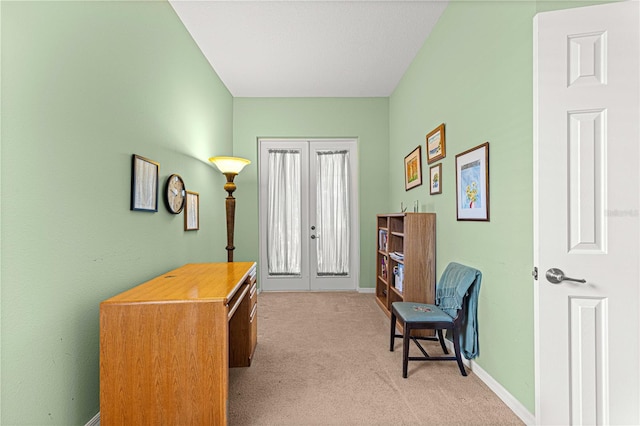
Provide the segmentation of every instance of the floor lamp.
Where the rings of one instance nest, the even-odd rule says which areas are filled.
[[[234,236],[235,212],[235,199],[232,195],[236,188],[234,181],[235,176],[247,165],[250,164],[250,160],[236,157],[212,157],[208,159],[225,175],[227,181],[223,188],[229,194],[226,198],[226,213],[227,235],[227,244],[226,249],[228,253],[228,262],[233,262],[233,251],[235,248],[233,244]]]

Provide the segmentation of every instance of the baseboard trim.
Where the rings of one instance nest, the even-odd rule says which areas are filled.
[[[98,412],[94,417],[87,422],[85,426],[99,426],[100,424],[100,412]]]
[[[360,293],[375,293],[375,288],[364,288],[360,287],[356,290]]]
[[[536,421],[535,416],[519,401],[512,395],[498,382],[478,364],[472,360],[468,360],[463,357],[463,364],[466,366],[479,378],[515,413],[526,425],[535,425]],[[452,353],[454,352],[453,343],[445,339],[446,346]]]

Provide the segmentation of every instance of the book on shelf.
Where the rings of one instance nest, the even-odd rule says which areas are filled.
[[[404,265],[403,264],[399,264],[394,267],[394,287],[400,292],[402,292],[403,288],[404,269]]]
[[[382,256],[381,259],[381,277],[385,280],[389,279],[388,278],[388,261],[387,256]]]
[[[383,251],[387,251],[388,243],[388,234],[387,230],[383,229],[379,229],[379,250]]]
[[[404,254],[400,252],[392,252],[389,254],[392,259],[401,262],[403,262],[404,258]]]

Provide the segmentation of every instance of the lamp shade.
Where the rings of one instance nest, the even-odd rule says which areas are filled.
[[[235,157],[227,157],[221,156],[219,157],[213,157],[209,158],[210,163],[211,162],[224,174],[228,173],[237,174],[247,165],[252,161],[243,158]]]

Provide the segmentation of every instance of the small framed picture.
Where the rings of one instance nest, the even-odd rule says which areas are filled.
[[[199,228],[199,193],[190,191],[186,191],[186,197],[184,209],[184,223],[185,231],[198,230]]]
[[[154,212],[158,212],[158,191],[159,163],[133,153],[132,160],[131,199],[131,210]]]
[[[407,191],[413,188],[422,184],[421,150],[420,145],[409,154],[404,158],[405,183],[405,190]]]
[[[430,167],[430,195],[438,194],[442,194],[442,163],[440,163]]]
[[[443,123],[426,135],[427,159],[427,163],[430,164],[435,162],[441,159],[445,158],[446,154],[445,137],[445,132],[444,123]]]
[[[456,190],[457,220],[482,221],[489,221],[489,142],[485,143],[457,155],[456,156]]]

